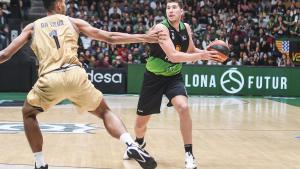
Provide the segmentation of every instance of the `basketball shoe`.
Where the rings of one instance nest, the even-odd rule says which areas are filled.
[[[130,160],[130,159],[127,154],[127,151],[125,151],[123,156],[123,160]],[[145,139],[142,144],[138,144],[137,142],[135,143],[139,145],[140,148],[144,149],[146,145]]]
[[[48,165],[40,167],[41,168],[37,168],[35,164],[35,169],[48,169]]]
[[[197,167],[195,159],[191,153],[187,152],[185,154],[185,169],[197,169]]]
[[[139,146],[139,145],[135,143],[128,146],[126,152],[125,152],[129,158],[131,158],[137,161],[143,169],[155,169],[157,166],[157,164],[153,157],[150,156],[149,153],[140,147]]]

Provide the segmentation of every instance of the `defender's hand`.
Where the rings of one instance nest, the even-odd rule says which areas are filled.
[[[161,29],[155,28],[156,25],[155,25],[153,26],[152,26],[146,34],[147,38],[147,42],[150,43],[160,43],[164,40],[166,39],[166,34],[162,32],[164,31]]]

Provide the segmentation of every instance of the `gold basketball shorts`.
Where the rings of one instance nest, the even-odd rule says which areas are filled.
[[[74,66],[68,68],[50,72],[38,78],[37,82],[35,84],[32,89],[27,96],[27,100],[29,104],[35,107],[39,107],[46,111],[53,106],[66,99],[70,100],[74,104],[78,112],[92,111],[96,110],[100,103],[104,95],[98,90],[93,85],[88,78],[87,74],[84,69],[78,66]]]

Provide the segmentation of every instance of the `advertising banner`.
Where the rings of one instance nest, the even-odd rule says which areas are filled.
[[[232,95],[267,96],[300,96],[300,91],[298,88],[300,81],[299,75],[300,73],[300,69],[296,68],[270,67],[240,67],[218,66],[210,66],[184,65],[182,74],[188,94],[197,95]],[[139,93],[143,77],[144,65],[129,65],[128,70],[128,93]]]
[[[89,80],[94,84],[96,88],[100,90],[102,93],[117,94],[122,94],[126,93],[126,69],[120,68],[116,69],[112,69],[101,68],[97,69],[88,69],[86,70],[88,75]]]

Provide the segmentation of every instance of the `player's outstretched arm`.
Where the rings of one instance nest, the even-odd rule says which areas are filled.
[[[0,63],[2,63],[8,60],[22,47],[26,44],[26,43],[31,37],[32,32],[33,28],[33,24],[32,23],[28,25],[22,30],[22,31],[20,35],[9,44],[6,48],[1,51],[0,52]]]
[[[199,60],[210,60],[208,59],[219,61],[218,54],[218,52],[214,51],[207,51],[192,53],[186,53],[178,51],[177,52],[172,41],[169,34],[169,30],[163,24],[159,24],[154,28],[154,32],[157,29],[163,31],[159,34],[166,34],[165,38],[161,38],[159,41],[159,43],[161,47],[166,54],[169,61],[174,63],[187,62],[191,62]]]
[[[138,43],[144,42],[151,43],[158,43],[158,37],[159,39],[158,33],[161,31],[157,30],[155,31],[151,30],[146,34],[131,34],[116,32],[110,32],[98,29],[92,26],[87,22],[83,20],[80,19],[70,18],[71,21],[78,31],[81,32],[91,38],[94,39],[112,44],[117,44]]]

